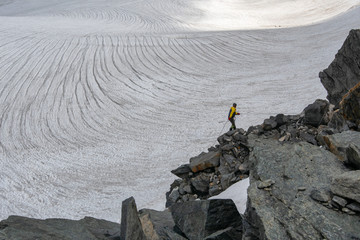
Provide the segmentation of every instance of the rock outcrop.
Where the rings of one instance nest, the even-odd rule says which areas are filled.
[[[10,216],[9,218],[0,222],[0,240],[23,240],[27,239],[46,240],[52,239],[73,240],[120,240],[120,224],[88,217],[77,221],[64,219],[48,219],[44,220],[27,218],[18,216]]]
[[[180,202],[186,202],[190,200],[201,199],[205,199],[218,194],[226,189],[235,182],[248,177],[247,159],[248,159],[249,150],[247,146],[247,136],[244,135],[245,131],[241,129],[236,129],[238,130],[229,131],[218,138],[219,145],[216,146],[209,149],[207,153],[204,152],[197,156],[190,159],[189,164],[185,164],[172,171],[172,173],[181,178],[174,181],[170,188],[170,191],[166,194],[167,198],[166,207],[169,207],[174,204]]]
[[[345,214],[341,209],[335,211],[330,204],[332,194],[332,179],[340,176],[348,171],[339,159],[328,151],[305,142],[293,143],[284,143],[271,139],[266,139],[259,141],[254,141],[254,147],[250,159],[252,170],[250,176],[250,186],[248,190],[248,202],[245,217],[250,227],[246,231],[244,236],[251,237],[256,237],[263,239],[359,239],[358,223],[360,219],[359,215],[354,216]],[[271,179],[272,184],[263,188],[258,186],[264,181]]]
[[[328,93],[327,99],[328,99],[330,103],[334,105],[338,108],[340,102],[345,94],[352,88],[359,83],[360,79],[360,36],[360,30],[351,30],[348,36],[343,45],[336,55],[334,60],[327,69],[323,70],[319,75],[321,81]]]

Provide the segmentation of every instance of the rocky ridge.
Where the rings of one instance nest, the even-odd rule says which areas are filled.
[[[166,208],[163,212],[147,209],[137,210],[134,198],[123,201],[121,225],[100,220],[88,218],[78,221],[49,219],[44,221],[12,216],[0,223],[0,239],[136,239],[205,239],[209,240],[232,239],[335,239],[360,239],[359,225],[360,221],[360,132],[359,118],[360,93],[360,30],[352,30],[330,66],[320,74],[321,81],[328,92],[328,101],[319,99],[305,108],[301,114],[295,115],[278,114],[265,119],[262,124],[250,127],[247,131],[239,129],[225,133],[217,139],[219,144],[191,159],[188,164],[184,164],[171,172],[180,178],[175,180],[166,196]],[[228,199],[208,199],[248,176],[250,180],[247,207],[244,215],[239,214],[233,201]]]

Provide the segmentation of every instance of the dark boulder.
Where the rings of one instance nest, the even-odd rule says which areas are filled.
[[[328,123],[329,119],[327,114],[329,110],[329,103],[325,100],[317,99],[315,102],[307,106],[304,110],[304,124],[310,125],[316,127],[320,126],[321,125],[325,125]]]
[[[360,79],[360,30],[351,30],[348,36],[343,45],[336,55],[335,58],[328,68],[319,73],[319,76],[323,85],[328,93],[327,98],[331,104],[335,105],[337,109],[341,100],[346,93],[357,84],[359,83]]]
[[[138,213],[136,205],[135,200],[132,196],[122,202],[122,206],[121,227],[121,237],[120,235],[121,240],[142,240],[146,239],[145,235],[142,229],[142,227]]]
[[[209,190],[209,186],[210,180],[211,175],[210,174],[202,173],[198,175],[197,176],[190,179],[191,185],[193,186],[195,193],[197,193],[201,195],[208,194]]]
[[[189,166],[193,173],[194,172],[195,173],[206,169],[209,168],[213,168],[219,166],[220,157],[221,153],[217,151],[218,152],[214,152],[202,153],[196,157],[191,158]]]
[[[181,178],[187,178],[190,172],[191,172],[191,168],[190,168],[189,164],[186,164],[182,165],[176,169],[175,169],[170,172],[177,176]]]
[[[211,200],[194,201],[174,204],[170,208],[175,224],[185,235],[189,239],[203,239],[214,233],[229,228],[227,227],[241,228],[242,224],[242,219],[233,201],[229,199],[215,199]]]
[[[277,123],[274,117],[270,117],[269,119],[265,119],[262,125],[262,128],[266,131],[272,130],[272,129],[276,128],[277,124]]]

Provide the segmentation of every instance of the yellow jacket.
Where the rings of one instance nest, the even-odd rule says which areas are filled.
[[[236,112],[236,108],[235,107],[231,107],[229,113],[228,117],[229,119],[234,118],[235,115],[240,115]]]

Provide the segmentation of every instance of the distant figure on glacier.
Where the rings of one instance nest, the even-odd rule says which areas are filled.
[[[240,115],[240,113],[236,112],[236,108],[237,104],[235,103],[233,103],[233,105],[230,109],[228,117],[228,120],[231,122],[232,126],[230,127],[230,131],[233,130],[237,129],[236,128],[235,121],[235,115]]]

